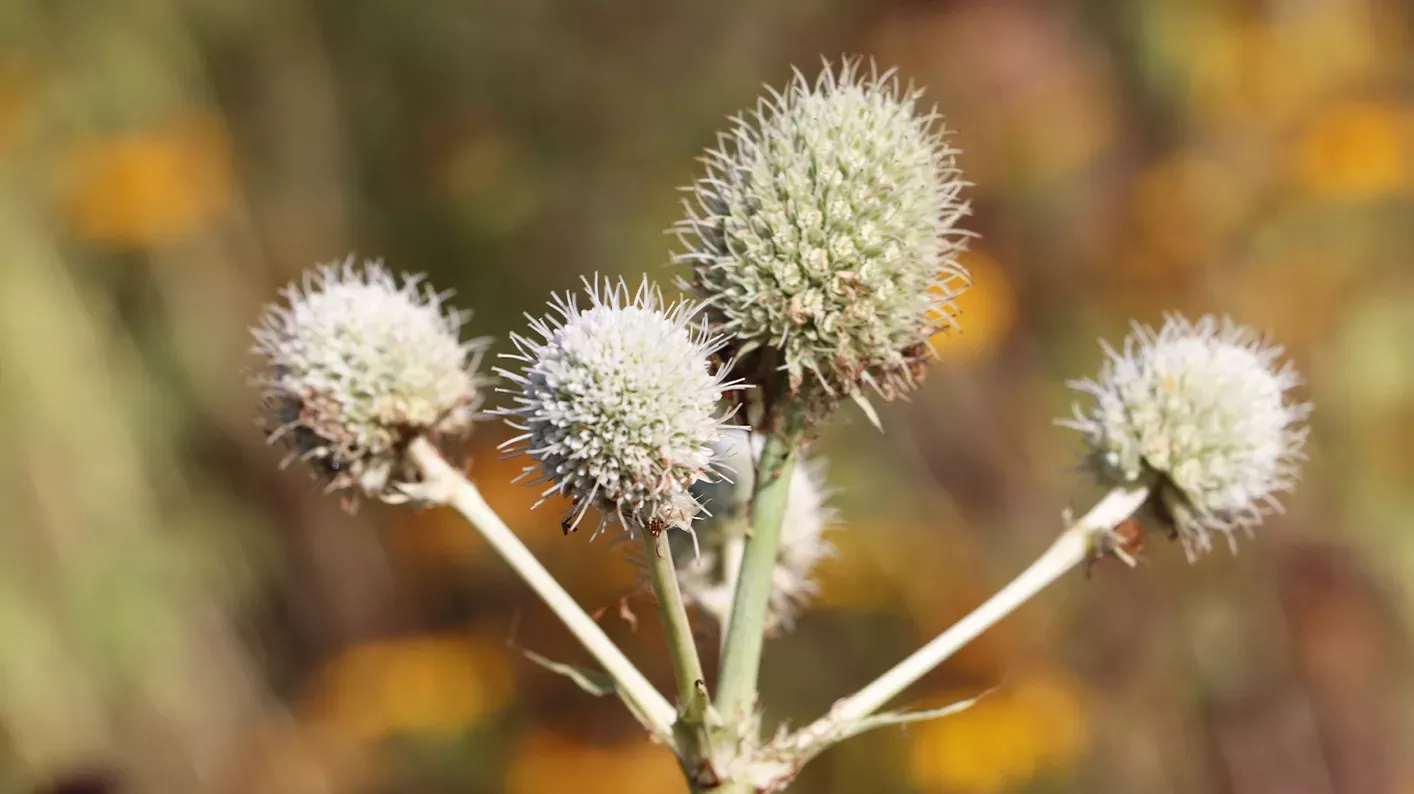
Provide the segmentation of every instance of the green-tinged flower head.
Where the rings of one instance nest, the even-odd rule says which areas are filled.
[[[726,417],[718,410],[723,391],[740,387],[724,381],[725,371],[711,359],[723,342],[709,333],[699,304],[686,302],[665,303],[661,293],[645,279],[634,293],[622,282],[585,282],[589,305],[581,310],[575,295],[555,296],[550,317],[530,320],[536,338],[512,335],[518,353],[501,356],[524,364],[522,372],[496,371],[514,383],[507,391],[517,405],[499,412],[522,434],[506,444],[536,460],[525,473],[538,475],[536,482],[548,484],[541,497],[559,492],[575,503],[566,528],[576,527],[590,506],[630,528],[689,527],[699,508],[689,490],[694,483],[713,476],[713,444],[722,433]]]
[[[716,445],[721,467],[731,477],[701,482],[693,487],[693,493],[709,515],[698,525],[693,542],[682,541],[673,547],[684,597],[721,623],[726,619],[732,593],[732,581],[723,567],[729,563],[726,548],[730,539],[744,537],[755,466],[764,445],[760,433],[749,438],[744,430],[732,429]],[[779,555],[772,573],[772,589],[767,611],[767,628],[790,627],[795,617],[819,591],[813,576],[816,566],[835,551],[824,536],[833,526],[836,514],[827,504],[823,467],[818,461],[800,460],[793,472],[782,525]]]
[[[761,101],[752,116],[739,118],[704,159],[708,173],[691,188],[684,219],[675,229],[683,247],[675,259],[692,265],[691,287],[710,302],[709,315],[726,332],[747,376],[771,387],[782,370],[791,393],[827,409],[844,396],[861,399],[866,384],[888,399],[917,385],[929,354],[928,337],[954,321],[954,300],[969,284],[968,272],[955,259],[968,235],[954,226],[968,211],[955,154],[935,126],[937,114],[918,112],[919,91],[900,88],[892,72],[862,72],[858,60],[847,60],[836,71],[827,65],[813,84],[798,72],[784,91]]]
[[[397,485],[410,481],[411,473],[404,468],[403,453],[408,442],[421,435],[460,435],[469,431],[479,396],[475,371],[485,340],[460,341],[460,331],[467,315],[448,309],[445,295],[424,284],[421,276],[403,276],[401,282],[377,261],[356,266],[352,257],[343,262],[322,265],[282,291],[286,305],[269,305],[255,330],[255,351],[266,358],[267,368],[255,381],[265,389],[272,441],[286,437],[295,448],[292,454],[308,461],[333,490],[351,488],[369,497],[398,501]]]
[[[1072,382],[1070,386],[1095,398],[1086,411],[1076,405],[1074,418],[1061,423],[1084,433],[1089,450],[1087,465],[1104,485],[1129,484],[1156,473],[1160,479],[1158,508],[1178,533],[1191,559],[1211,548],[1211,532],[1224,533],[1232,544],[1234,530],[1257,527],[1265,514],[1280,508],[1275,495],[1295,488],[1311,405],[1292,401],[1288,392],[1301,382],[1290,363],[1278,364],[1283,349],[1268,344],[1252,329],[1208,315],[1193,323],[1171,314],[1159,331],[1137,324],[1119,352],[1105,344],[1107,359],[1098,379]]]

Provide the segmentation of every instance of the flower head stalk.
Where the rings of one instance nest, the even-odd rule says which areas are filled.
[[[352,257],[343,262],[322,265],[283,290],[285,305],[269,305],[254,333],[256,352],[265,358],[267,367],[254,381],[265,390],[272,442],[284,437],[294,445],[293,455],[308,461],[331,490],[350,489],[369,497],[395,501],[402,499],[398,486],[414,479],[403,457],[408,443],[421,436],[461,435],[469,431],[480,396],[476,367],[486,340],[460,341],[460,331],[467,315],[445,306],[446,293],[437,293],[418,276],[396,277],[377,261],[356,266]]]
[[[1174,313],[1158,331],[1136,323],[1120,351],[1106,346],[1107,359],[1097,380],[1073,381],[1070,386],[1094,399],[1086,409],[1076,405],[1073,418],[1061,423],[1083,432],[1088,450],[1086,466],[1106,487],[1134,483],[1152,474],[1159,477],[1157,512],[1171,523],[1191,559],[1211,549],[1213,533],[1224,535],[1233,544],[1236,530],[1251,530],[1269,513],[1280,508],[1276,495],[1293,490],[1298,476],[1311,405],[1293,400],[1289,393],[1301,380],[1290,363],[1280,363],[1282,348],[1268,344],[1252,329],[1208,315],[1193,323]]]
[[[692,492],[710,515],[697,527],[697,549],[684,542],[676,550],[681,585],[686,599],[723,624],[730,610],[736,578],[727,566],[740,565],[740,558],[730,550],[733,543],[744,539],[746,502],[753,487],[754,471],[764,444],[760,434],[749,437],[745,430],[731,430],[716,445],[724,469],[734,472],[729,480],[725,478],[697,483]],[[793,471],[783,519],[777,563],[771,575],[772,592],[768,603],[766,628],[790,627],[797,615],[819,591],[813,572],[820,562],[834,553],[834,548],[824,536],[832,527],[836,515],[826,502],[828,492],[823,484],[823,466],[816,461],[801,460]]]
[[[918,113],[919,91],[900,88],[892,72],[863,71],[858,60],[846,60],[837,70],[827,66],[813,83],[798,73],[785,90],[761,101],[753,114],[739,118],[704,159],[708,173],[689,189],[685,219],[675,228],[682,247],[675,259],[692,265],[691,287],[710,302],[708,314],[726,333],[744,374],[770,388],[781,378],[790,393],[823,411],[845,396],[861,399],[867,388],[889,398],[917,386],[930,352],[926,341],[937,330],[954,322],[953,300],[970,284],[966,269],[956,260],[967,235],[955,225],[968,211],[954,151],[934,128],[936,113]]]
[[[722,433],[727,417],[718,409],[723,392],[741,387],[725,381],[725,370],[711,361],[723,340],[709,333],[699,303],[665,302],[660,292],[646,280],[632,293],[624,282],[586,282],[588,305],[582,309],[575,294],[554,297],[551,316],[531,320],[532,337],[512,335],[517,352],[502,357],[523,363],[521,371],[495,370],[509,380],[514,407],[499,411],[521,434],[504,445],[534,458],[525,474],[546,485],[542,498],[558,492],[574,502],[565,529],[576,528],[590,507],[598,508],[606,522],[611,516],[628,528],[689,528],[699,508],[689,489],[697,482],[714,477],[712,445]]]

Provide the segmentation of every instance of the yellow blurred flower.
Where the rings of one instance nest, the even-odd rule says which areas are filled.
[[[646,740],[610,746],[597,746],[581,743],[562,735],[540,730],[524,740],[510,766],[506,791],[510,794],[544,794],[548,792],[574,791],[578,794],[659,794],[687,789],[675,756],[664,747],[651,744]]]
[[[989,696],[960,714],[922,724],[913,732],[909,755],[910,777],[915,784],[924,788],[989,794],[1022,785],[1039,775],[1068,769],[1088,748],[1089,735],[1079,698],[1078,684],[1054,672],[1036,673]]]
[[[198,113],[133,133],[90,142],[77,148],[68,164],[67,213],[78,235],[94,242],[123,247],[156,246],[202,226],[227,205],[231,176],[229,142],[220,121],[210,114]]]
[[[949,577],[910,577],[903,574],[911,564],[915,569],[945,570],[949,567],[948,550],[943,548],[945,533],[938,532],[925,535],[885,524],[864,522],[843,527],[832,535],[831,541],[837,553],[822,561],[817,571],[820,591],[814,606],[821,609],[884,610],[895,609],[911,601],[914,589],[921,589],[929,596],[934,596],[940,588],[952,588],[957,582]],[[888,537],[889,543],[878,543],[880,537]]]
[[[972,274],[972,286],[954,301],[960,313],[958,320],[961,330],[949,329],[935,333],[929,341],[941,358],[947,361],[971,360],[989,358],[1006,340],[1017,316],[1016,298],[1012,286],[998,262],[986,252],[975,250],[966,252],[961,258]]]
[[[1189,84],[1189,102],[1195,119],[1210,124],[1238,126],[1248,135],[1262,135],[1279,130],[1324,97],[1375,81],[1403,59],[1400,43],[1386,34],[1398,25],[1383,24],[1378,15],[1362,4],[1331,3],[1314,6],[1311,11],[1258,19],[1224,10],[1220,4],[1207,9],[1191,4],[1159,4],[1160,13],[1173,15],[1156,26],[1156,30],[1184,30],[1184,35],[1163,36],[1159,44],[1173,49],[1168,58],[1186,73]]]
[[[1344,102],[1319,109],[1295,144],[1291,154],[1291,171],[1299,186],[1317,197],[1345,201],[1366,201],[1387,198],[1410,186],[1414,170],[1414,144],[1408,110],[1395,105],[1371,102]]]
[[[364,740],[374,740],[393,733],[428,731],[454,731],[468,726],[506,705],[513,688],[507,647],[501,642],[468,635],[424,635],[412,637],[380,640],[353,646],[332,660],[320,675],[306,713],[314,721],[331,729],[340,730]]]

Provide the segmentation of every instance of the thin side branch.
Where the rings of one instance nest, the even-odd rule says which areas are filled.
[[[407,455],[421,470],[423,482],[407,490],[417,498],[453,508],[481,533],[498,553],[561,619],[566,626],[595,658],[614,682],[618,693],[630,709],[653,735],[672,746],[676,710],[560,585],[486,503],[476,487],[458,470],[450,465],[428,440],[420,438],[410,444]]]
[[[860,691],[836,703],[824,720],[839,724],[847,724],[870,716],[905,689],[1067,572],[1088,560],[1097,547],[1097,541],[1138,510],[1148,498],[1152,486],[1148,482],[1112,490],[1084,516],[1068,528],[1038,560],[978,608]]]
[[[705,677],[674,566],[666,529],[655,532],[641,527],[636,530],[641,536],[652,588],[657,600],[667,639],[678,691],[678,712],[685,722],[701,722],[707,705],[701,693],[705,691]]]

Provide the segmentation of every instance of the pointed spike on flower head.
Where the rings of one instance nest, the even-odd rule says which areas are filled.
[[[307,460],[331,490],[351,489],[364,496],[399,502],[399,486],[413,476],[403,461],[403,451],[411,440],[422,435],[460,435],[469,432],[483,383],[474,373],[486,340],[460,341],[460,332],[467,315],[445,306],[446,293],[436,292],[417,275],[395,276],[376,260],[357,266],[352,256],[344,261],[320,265],[283,290],[286,305],[270,304],[253,334],[266,366],[255,382],[265,390],[272,441],[283,438],[295,448],[292,456]]]
[[[956,260],[968,235],[954,225],[968,213],[954,151],[934,127],[935,113],[917,108],[921,92],[900,89],[894,73],[862,68],[858,59],[846,59],[835,69],[828,62],[813,83],[798,71],[785,89],[761,100],[754,115],[740,117],[704,160],[708,173],[694,185],[687,218],[675,227],[681,248],[674,260],[692,264],[691,288],[710,301],[708,315],[728,336],[733,355],[748,347],[760,349],[754,356],[740,355],[739,370],[776,393],[785,389],[823,412],[868,386],[888,399],[918,386],[929,351],[927,339],[954,320],[954,300],[970,285],[967,270]]]
[[[1173,313],[1159,330],[1136,324],[1119,352],[1103,344],[1107,357],[1098,379],[1072,382],[1069,386],[1092,399],[1087,408],[1075,407],[1074,418],[1060,422],[1083,433],[1088,447],[1087,466],[1104,486],[1133,483],[1147,476],[1158,475],[1156,512],[1171,523],[1191,559],[1211,549],[1213,532],[1223,534],[1233,545],[1235,530],[1251,530],[1278,505],[1275,495],[1294,489],[1302,459],[1311,404],[1293,401],[1290,392],[1301,380],[1289,362],[1281,364],[1282,348],[1270,345],[1253,329],[1208,315],[1193,323]]]
[[[696,543],[685,539],[673,545],[680,583],[685,599],[723,623],[732,598],[732,579],[726,575],[726,547],[731,538],[744,536],[755,465],[761,454],[765,439],[758,433],[749,437],[743,429],[731,429],[715,445],[726,477],[696,484],[691,491],[709,515],[696,527]],[[824,467],[818,460],[802,460],[793,471],[783,522],[779,555],[772,573],[772,588],[767,610],[767,628],[789,627],[819,590],[813,575],[819,563],[834,553],[834,548],[824,537],[835,525],[836,513],[827,503],[829,492],[824,483]]]
[[[741,387],[725,381],[725,370],[712,360],[722,341],[709,333],[698,302],[665,302],[659,290],[646,280],[637,288],[597,278],[585,282],[587,305],[581,308],[575,294],[554,297],[551,316],[531,322],[532,336],[512,335],[524,366],[518,373],[496,370],[513,382],[507,390],[515,405],[497,412],[524,429],[525,437],[509,447],[535,459],[526,471],[538,475],[535,481],[573,500],[567,527],[576,528],[590,506],[632,528],[689,527],[699,508],[689,489],[695,483],[715,476],[712,445],[722,433],[727,417],[718,409],[723,392]]]

